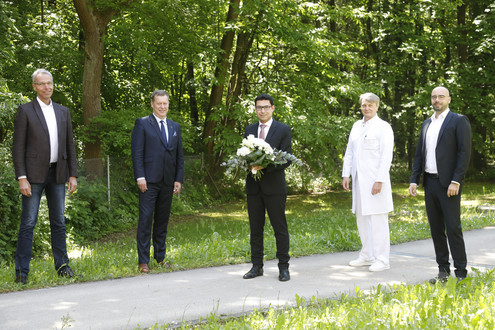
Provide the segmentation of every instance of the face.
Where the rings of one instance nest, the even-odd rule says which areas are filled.
[[[153,112],[158,118],[163,119],[165,118],[168,112],[169,106],[169,100],[167,96],[166,95],[158,96],[158,95],[153,98],[155,99],[151,101],[151,107],[153,108]]]
[[[272,117],[275,106],[271,105],[269,100],[258,100],[256,103],[255,108],[257,116],[261,123],[265,123],[269,121]]]
[[[451,101],[450,97],[449,92],[446,88],[442,87],[438,87],[434,89],[433,90],[431,96],[431,101],[433,108],[436,112],[441,113],[448,108]]]
[[[376,116],[378,110],[378,106],[377,103],[373,102],[370,102],[366,100],[362,100],[361,105],[361,110],[364,117],[364,121],[371,119]]]
[[[39,74],[35,77],[35,81],[33,85],[32,84],[33,88],[37,93],[37,95],[44,103],[49,104],[51,96],[52,96],[53,92],[53,82],[52,80],[48,74]]]

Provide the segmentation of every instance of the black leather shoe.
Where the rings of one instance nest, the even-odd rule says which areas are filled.
[[[436,284],[437,282],[441,283],[445,283],[447,282],[450,275],[450,274],[446,272],[440,271],[438,275],[434,278],[429,280],[429,283],[432,284]]]
[[[290,274],[288,269],[281,269],[279,272],[279,280],[282,281],[289,281],[290,279]]]
[[[24,285],[27,283],[27,274],[26,276],[24,275],[16,275],[15,283],[16,281],[16,283],[20,283]]]
[[[66,277],[70,278],[77,277],[83,277],[82,275],[78,275],[74,273],[72,269],[68,266],[67,266],[63,265],[65,266],[60,267],[57,272],[59,277]]]
[[[263,267],[261,266],[253,266],[245,275],[244,273],[243,279],[251,279],[259,276],[263,276]]]

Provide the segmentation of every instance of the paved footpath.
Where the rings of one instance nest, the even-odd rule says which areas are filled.
[[[353,293],[356,287],[367,290],[380,284],[406,283],[415,284],[420,283],[436,275],[437,271],[431,239],[391,246],[391,270],[372,274],[366,267],[354,268],[347,266],[348,261],[356,257],[357,252],[349,252],[293,258],[290,265],[291,281],[279,282],[276,260],[265,263],[265,275],[251,280],[242,280],[242,276],[251,266],[244,264],[139,276],[121,279],[68,285],[51,288],[0,294],[0,329],[60,329],[64,324],[74,329],[134,329],[139,326],[144,328],[157,324],[163,325],[203,319],[213,313],[217,315],[237,315],[261,308],[294,305],[298,296],[309,299],[313,296],[335,298],[344,293]],[[483,270],[495,268],[495,226],[464,233],[468,255],[469,267]]]

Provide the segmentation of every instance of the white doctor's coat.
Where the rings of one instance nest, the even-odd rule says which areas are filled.
[[[362,215],[382,214],[393,211],[393,207],[392,192],[389,172],[393,156],[394,140],[393,130],[389,124],[376,116],[366,122],[362,119],[354,123],[353,127],[350,133],[347,147],[344,158],[342,177],[352,177],[352,212],[356,214],[356,194],[359,194],[361,202],[361,211]],[[381,192],[375,195],[371,195],[372,187],[375,182],[382,182],[382,187]],[[356,179],[359,180],[359,191],[356,191]]]

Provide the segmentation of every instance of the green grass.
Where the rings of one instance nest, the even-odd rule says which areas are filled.
[[[249,227],[245,201],[237,201],[202,210],[193,215],[183,216],[172,215],[167,238],[167,262],[174,264],[172,268],[161,267],[151,262],[151,272],[154,273],[239,263],[250,262]],[[351,194],[347,192],[333,192],[325,194],[289,196],[287,204],[287,214],[291,243],[291,253],[293,257],[315,254],[355,250],[361,248],[354,215],[350,212]],[[71,266],[76,272],[84,275],[84,279],[71,279],[59,278],[54,270],[53,259],[49,256],[33,259],[27,285],[23,286],[13,282],[15,272],[12,261],[0,263],[0,293],[21,290],[62,285],[76,281],[93,281],[141,275],[137,269],[137,257],[135,237],[135,230],[114,235],[85,246],[70,245]],[[396,244],[430,237],[422,196],[415,198],[407,197],[407,185],[397,185],[394,190],[395,211],[390,215],[391,244]],[[467,230],[495,224],[495,214],[478,212],[477,205],[495,204],[495,188],[494,184],[478,183],[469,183],[465,188],[462,205],[463,229]],[[265,253],[267,259],[275,259],[275,244],[272,230],[267,220],[265,232]]]
[[[378,286],[370,292],[362,292],[357,287],[354,295],[344,294],[336,299],[318,299],[314,297],[308,302],[297,296],[297,306],[291,308],[258,310],[243,317],[233,318],[222,318],[212,314],[204,323],[193,326],[198,329],[493,329],[495,325],[495,281],[494,270],[483,273],[475,271],[474,275],[459,283],[452,276],[446,284],[435,284]],[[165,329],[167,326],[155,325],[150,329]],[[181,329],[192,328],[192,324],[182,324]]]

